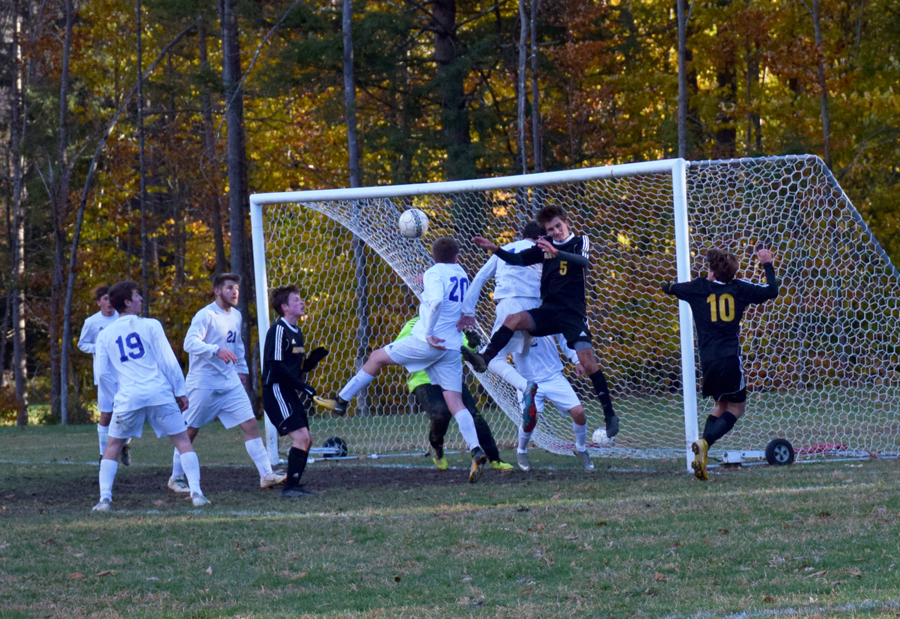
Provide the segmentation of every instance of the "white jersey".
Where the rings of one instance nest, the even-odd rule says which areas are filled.
[[[494,277],[495,285],[493,298],[496,302],[505,298],[520,297],[541,299],[540,289],[542,265],[518,266],[510,265],[494,254],[481,268],[472,281],[469,294],[464,305],[463,314],[467,316],[474,316],[481,290],[487,281]],[[530,239],[522,239],[506,245],[501,248],[512,253],[517,253],[534,246],[535,242]]]
[[[539,383],[548,381],[552,377],[562,372],[563,366],[557,346],[557,341],[563,351],[573,363],[578,364],[577,352],[566,345],[564,335],[560,334],[555,336],[535,337],[530,349],[524,353],[513,353],[513,360],[517,372],[527,380]]]
[[[96,342],[100,332],[114,322],[119,317],[118,312],[114,311],[112,315],[108,317],[99,312],[96,313],[85,320],[77,345],[80,350],[88,354],[94,354]]]
[[[193,318],[184,340],[184,350],[190,355],[190,363],[186,383],[188,389],[202,388],[206,389],[227,390],[242,385],[238,374],[250,374],[245,358],[245,350],[241,337],[242,315],[235,307],[226,312],[214,302],[199,311]],[[236,363],[225,363],[217,355],[220,349],[227,349],[239,359]]]
[[[425,341],[431,335],[444,340],[443,345],[449,350],[458,350],[462,346],[463,336],[457,329],[457,325],[462,315],[462,308],[469,286],[469,280],[464,270],[458,264],[436,263],[424,273],[422,301],[419,308],[420,319],[413,328],[410,335]]]
[[[113,400],[114,412],[136,410],[143,407],[162,405],[186,394],[184,376],[161,325],[158,320],[141,318],[133,315],[123,315],[110,326],[104,329],[98,337],[94,360],[94,372],[97,377],[112,375],[118,385]],[[100,388],[107,388],[107,381],[101,379]]]

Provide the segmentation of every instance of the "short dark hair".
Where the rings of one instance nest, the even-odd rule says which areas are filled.
[[[460,246],[457,240],[451,237],[443,237],[436,240],[433,245],[432,252],[433,259],[438,263],[452,263],[459,252]]]
[[[533,221],[529,221],[523,228],[521,233],[522,239],[530,239],[534,240],[545,234],[545,230],[537,223]]]
[[[213,279],[212,284],[213,289],[220,289],[224,285],[226,281],[232,281],[237,284],[241,284],[241,276],[234,273],[227,272],[216,275]]]
[[[108,294],[109,290],[109,286],[101,286],[96,289],[95,294],[95,300],[98,301],[104,296]]]
[[[557,217],[563,221],[567,221],[567,216],[565,210],[561,207],[552,203],[551,205],[547,205],[540,209],[540,210],[536,216],[537,223],[544,226],[552,220]]]
[[[131,281],[123,281],[112,286],[108,291],[110,302],[116,311],[120,313],[124,312],[127,308],[125,304],[126,301],[131,301],[135,290],[140,290],[140,286],[137,282]]]
[[[295,294],[300,295],[300,289],[295,285],[289,285],[276,288],[271,291],[269,297],[270,302],[276,312],[281,317],[285,316],[281,307],[281,306],[288,303],[291,294]]]
[[[718,249],[710,249],[705,256],[709,267],[713,272],[717,281],[724,283],[728,283],[733,280],[738,270],[738,260],[734,255]]]

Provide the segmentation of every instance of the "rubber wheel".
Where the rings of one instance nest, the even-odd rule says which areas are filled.
[[[795,452],[790,442],[785,439],[774,439],[767,444],[765,451],[766,461],[771,465],[780,466],[784,466],[792,464],[795,459]]]
[[[341,437],[330,437],[324,441],[323,446],[325,448],[336,448],[339,453],[332,455],[333,454],[324,455],[325,458],[334,457],[342,457],[347,455],[348,451],[348,445]]]

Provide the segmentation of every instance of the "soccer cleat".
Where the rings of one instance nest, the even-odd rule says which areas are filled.
[[[333,399],[314,396],[313,399],[316,404],[331,411],[338,416],[343,416],[346,414],[349,402],[336,395]]]
[[[694,471],[694,475],[700,480],[709,480],[707,465],[708,444],[705,439],[698,439],[692,443],[691,450],[695,453],[695,457],[692,463],[692,467]]]
[[[286,473],[279,471],[274,471],[260,478],[260,487],[264,489],[273,487],[284,483],[287,477]]]
[[[170,477],[167,484],[168,488],[172,490],[177,493],[189,493],[190,491],[189,486],[183,477],[176,478]]]
[[[202,507],[211,503],[202,493],[191,493],[191,499],[194,507]]]
[[[498,460],[496,461],[491,461],[490,466],[491,470],[497,470],[504,471],[513,470],[514,467],[510,464]]]
[[[107,513],[111,511],[111,499],[101,499],[91,510],[95,512],[100,512]]]
[[[469,483],[476,483],[481,477],[483,473],[484,467],[487,463],[488,459],[481,447],[479,446],[472,450],[472,462],[470,468]]]
[[[538,384],[533,381],[528,381],[524,394],[522,402],[522,427],[525,432],[532,432],[535,427],[537,419],[537,411],[535,403],[535,398],[538,388]]]
[[[281,498],[297,498],[315,495],[316,492],[307,489],[303,486],[292,486],[283,488],[280,494]]]
[[[527,452],[523,453],[517,453],[517,464],[521,470],[527,472],[531,470],[531,467]]]
[[[594,465],[587,450],[583,451],[579,451],[574,448],[573,452],[580,461],[585,471],[590,471],[594,470]]]
[[[131,462],[130,447],[127,441],[122,447],[121,451],[120,456],[121,463],[125,466],[130,466]]]
[[[433,458],[433,462],[438,469],[443,471],[448,470],[449,466],[448,462],[445,456],[441,456],[440,458]]]
[[[607,437],[611,439],[616,436],[619,430],[619,417],[614,413],[610,415],[605,415],[606,431]]]
[[[475,372],[482,373],[488,369],[488,365],[483,356],[480,353],[462,346],[461,351],[463,357],[472,367]]]

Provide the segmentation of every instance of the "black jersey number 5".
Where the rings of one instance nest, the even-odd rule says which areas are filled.
[[[716,323],[719,319],[724,322],[730,322],[734,320],[735,316],[735,304],[733,296],[727,293],[720,295],[710,294],[707,298],[707,302],[710,307],[711,321]]]
[[[560,261],[559,274],[562,275],[566,275],[567,273],[567,261]]]

